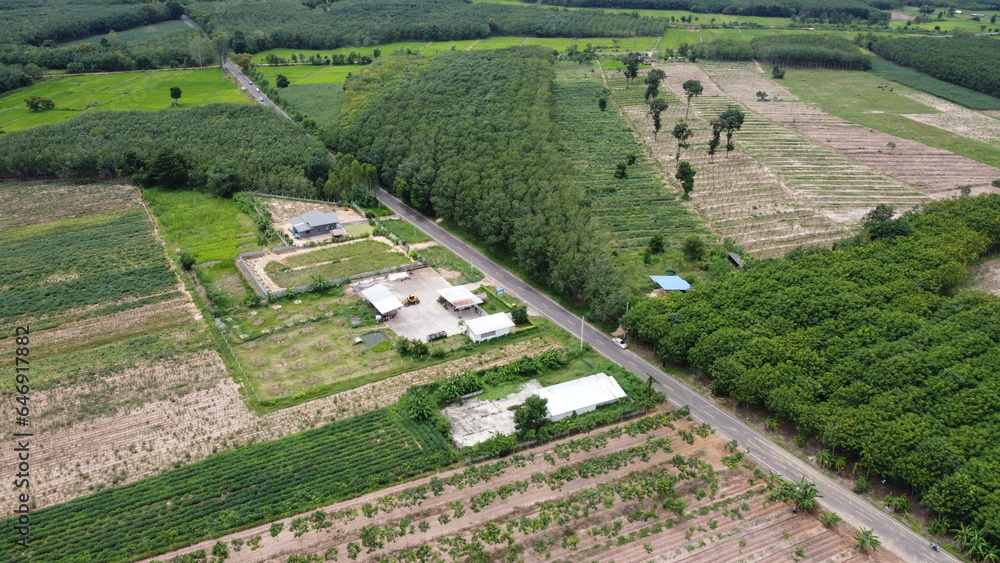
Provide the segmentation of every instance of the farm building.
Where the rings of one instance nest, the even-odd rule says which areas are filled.
[[[554,422],[575,414],[583,414],[595,410],[597,407],[613,403],[627,396],[616,380],[603,372],[590,376],[543,388],[535,393],[541,398],[547,399],[548,413],[548,419]]]
[[[457,311],[471,308],[483,302],[484,301],[463,286],[449,286],[449,287],[437,290],[437,293],[452,307]]]
[[[400,300],[391,294],[388,288],[381,284],[377,284],[360,292],[382,316],[393,316],[397,310],[404,306]]]
[[[485,317],[477,318],[468,320],[465,324],[467,334],[473,342],[481,342],[509,334],[514,326],[514,323],[506,313],[497,313]]]
[[[648,276],[663,289],[670,291],[687,291],[691,286],[689,283],[679,276],[652,276]]]
[[[291,224],[291,232],[298,237],[309,237],[332,233],[336,236],[341,236],[347,233],[340,226],[340,220],[338,216],[335,212],[322,212],[315,210],[311,211],[289,220]]]
[[[744,265],[744,261],[738,253],[730,252],[727,254],[729,261],[736,267],[741,269]]]

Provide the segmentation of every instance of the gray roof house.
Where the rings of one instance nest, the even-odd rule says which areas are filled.
[[[293,235],[300,237],[308,237],[326,234],[333,232],[334,235],[339,236],[345,233],[340,227],[340,221],[338,215],[334,212],[321,212],[316,210],[312,210],[304,214],[290,220]]]

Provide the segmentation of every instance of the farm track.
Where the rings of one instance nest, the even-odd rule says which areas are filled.
[[[787,92],[775,82],[765,77],[749,63],[701,63],[707,73],[726,94],[738,100],[763,118],[775,124],[789,128],[816,144],[821,145],[851,161],[891,178],[908,189],[912,195],[886,193],[884,204],[911,205],[930,198],[950,197],[956,195],[961,185],[971,185],[974,193],[998,191],[989,184],[1000,175],[1000,170],[947,151],[870,129],[831,115],[797,100],[790,94],[778,94],[779,102],[757,102],[753,94],[758,90],[773,92]]]

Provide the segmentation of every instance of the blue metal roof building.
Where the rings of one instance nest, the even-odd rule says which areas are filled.
[[[666,290],[687,291],[691,286],[689,283],[679,276],[652,276],[651,274],[650,278],[662,288]]]

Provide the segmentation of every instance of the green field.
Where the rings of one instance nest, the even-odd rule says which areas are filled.
[[[343,96],[343,90],[341,84],[297,83],[293,81],[292,85],[280,90],[280,96],[291,113],[298,112],[311,119],[323,130],[329,131],[333,129],[340,120],[340,107]]]
[[[873,55],[871,59],[872,65],[871,72],[885,78],[907,86],[956,103],[972,109],[993,110],[1000,110],[1000,99],[953,84],[938,79],[913,69],[895,64]]]
[[[5,520],[0,558],[7,562],[114,561],[133,560],[355,496],[452,463],[452,454],[447,443],[429,422],[417,423],[388,409],[381,409],[274,441],[249,445],[147,479],[33,512],[31,551],[23,550],[13,544],[13,521]]]
[[[896,82],[891,91],[877,87],[889,83],[885,78],[870,72],[844,71],[821,69],[795,69],[782,81],[782,85],[804,102],[815,106],[826,112],[870,128],[946,150],[995,167],[1000,167],[1000,154],[995,145],[973,140],[942,129],[906,118],[902,114],[929,113],[939,113],[934,109],[908,98],[905,94],[914,94],[919,92]]]
[[[937,7],[930,17],[931,21],[924,23],[911,23],[909,28],[934,31],[935,26],[940,28],[940,33],[947,34],[958,32],[979,33],[983,31],[981,26],[985,26],[987,32],[993,29],[1000,32],[1000,11],[975,9],[962,10],[962,14],[947,15],[947,9]],[[917,7],[902,7],[892,10],[914,16],[920,15]],[[906,21],[893,21],[889,25],[894,28],[906,28]],[[973,21],[972,13],[980,13],[986,16],[979,21]],[[946,13],[942,20],[937,20],[937,12],[944,9]],[[989,23],[992,15],[998,15],[998,23]]]
[[[149,189],[143,191],[143,197],[149,204],[159,223],[161,235],[169,248],[190,253],[196,260],[195,270],[199,280],[208,292],[209,297],[221,305],[242,300],[249,294],[245,283],[233,262],[238,254],[261,249],[263,245],[258,242],[255,227],[250,217],[240,211],[236,203],[229,199],[217,198],[202,192]]]
[[[170,108],[170,88],[176,86],[182,88],[182,96],[179,102],[181,108],[220,102],[237,103],[252,103],[217,69],[194,70],[162,70],[93,75],[68,75],[47,79],[28,87],[16,90],[0,97],[0,128],[9,131],[25,129],[39,125],[66,121],[89,110],[153,110]],[[41,112],[33,112],[26,107],[25,100],[28,96],[45,96],[55,101],[55,109]]]
[[[413,51],[421,51],[429,42],[407,41],[361,47],[345,47],[329,50],[320,50],[277,48],[261,52],[253,55],[252,62],[257,63],[264,63],[268,54],[272,54],[284,58],[290,62],[292,53],[307,60],[310,56],[317,55],[327,57],[336,54],[347,55],[352,52],[362,55],[373,56],[374,49],[379,49],[382,54],[387,54],[395,51],[409,49]]]
[[[417,229],[410,223],[405,221],[392,219],[394,220],[384,220],[380,221],[388,230],[397,236],[407,244],[413,244],[427,242],[433,240],[429,236]]]
[[[273,86],[276,76],[280,74],[286,76],[292,84],[343,83],[348,75],[366,67],[362,65],[333,65],[329,66],[298,65],[294,66],[258,66],[257,71],[266,76]]]
[[[0,230],[0,318],[9,326],[23,318],[49,316],[92,305],[105,304],[128,298],[138,298],[173,289],[177,280],[169,269],[162,247],[154,237],[148,216],[143,209],[131,209],[122,212]]]
[[[283,259],[287,266],[277,262],[271,262],[265,267],[265,271],[276,284],[284,288],[293,288],[310,284],[315,276],[319,276],[326,280],[334,280],[408,264],[412,262],[405,254],[395,251],[385,243],[371,240],[349,243],[342,243],[303,254],[290,256]]]
[[[118,40],[130,43],[141,43],[170,33],[183,32],[189,32],[191,39],[198,37],[198,32],[179,20],[171,20],[145,26],[114,32]],[[102,34],[60,44],[62,46],[73,46],[83,43],[98,44],[103,39],[108,38],[109,34]]]

